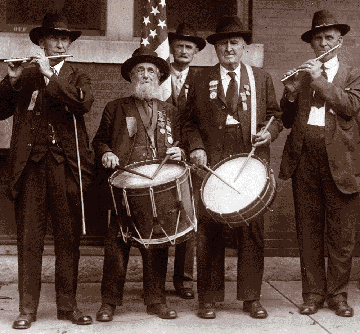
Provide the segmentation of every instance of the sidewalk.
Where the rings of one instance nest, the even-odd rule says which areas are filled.
[[[226,282],[226,302],[217,305],[217,319],[209,320],[201,319],[196,316],[197,300],[183,300],[172,294],[172,283],[166,283],[169,289],[168,302],[178,312],[178,318],[173,320],[164,320],[146,313],[146,309],[140,297],[142,283],[127,283],[125,292],[124,303],[123,307],[118,307],[113,321],[108,323],[101,323],[94,321],[93,325],[87,326],[77,326],[68,321],[56,320],[55,292],[54,285],[43,283],[40,304],[36,322],[27,330],[15,330],[11,328],[13,320],[18,314],[18,299],[17,284],[3,285],[0,290],[0,333],[32,333],[36,334],[49,333],[59,334],[92,333],[159,334],[204,334],[219,334],[246,334],[269,333],[276,334],[351,333],[360,333],[360,291],[354,282],[350,283],[349,296],[349,304],[354,308],[355,314],[353,318],[340,318],[327,308],[320,310],[317,314],[310,316],[299,315],[296,305],[301,304],[301,281],[272,281],[263,283],[261,302],[268,312],[270,316],[264,320],[253,319],[242,311],[242,302],[236,301],[236,282]],[[95,315],[101,303],[99,283],[81,283],[78,288],[78,306],[87,315],[91,315],[95,321]]]

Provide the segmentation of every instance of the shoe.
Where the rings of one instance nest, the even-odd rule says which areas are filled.
[[[266,310],[261,304],[259,301],[260,300],[255,300],[251,301],[244,301],[243,306],[243,311],[246,312],[250,313],[250,316],[253,318],[259,319],[263,319],[267,318],[268,314]]]
[[[168,304],[156,303],[147,306],[147,313],[151,315],[157,314],[160,318],[165,319],[175,319],[177,316],[177,314],[175,310],[170,310],[170,308],[166,305]]]
[[[76,308],[72,311],[68,311],[58,310],[57,313],[57,319],[60,320],[68,320],[72,321],[73,324],[82,325],[88,325],[92,324],[92,318],[89,316],[84,316],[80,310]]]
[[[350,307],[347,302],[347,297],[341,294],[340,294],[333,297],[331,297],[327,299],[327,303],[330,309],[334,311],[336,315],[343,317],[353,317],[354,313],[354,309]]]
[[[320,295],[313,294],[309,294],[307,298],[306,298],[304,302],[300,307],[299,313],[303,315],[309,315],[317,313],[319,309],[321,309],[323,307],[324,301]]]
[[[174,284],[175,289],[178,296],[183,299],[194,299],[194,293],[192,289],[184,286],[182,282],[181,284]]]
[[[215,309],[214,311],[215,305],[214,303],[199,303],[198,313],[197,314],[200,318],[207,319],[214,319],[216,316]]]
[[[17,329],[27,329],[31,327],[31,323],[36,321],[36,315],[34,314],[20,314],[15,320],[13,323],[12,328]]]
[[[116,308],[116,305],[109,304],[105,303],[103,303],[100,308],[98,312],[96,314],[96,321],[103,322],[109,322],[113,320],[113,316]]]

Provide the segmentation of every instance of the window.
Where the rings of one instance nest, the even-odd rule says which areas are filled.
[[[51,12],[55,10],[63,11],[68,20],[70,29],[77,29],[82,31],[83,35],[101,36],[105,34],[106,20],[105,22],[106,12],[106,0],[18,0],[8,0],[0,2],[0,31],[27,33],[34,27],[41,26],[43,18],[47,12]]]

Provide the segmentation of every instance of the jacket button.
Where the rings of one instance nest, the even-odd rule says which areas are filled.
[[[222,106],[222,109],[225,109],[225,106]]]
[[[224,127],[220,125],[219,127],[219,131],[220,130]]]
[[[30,147],[33,145],[30,143],[27,145]]]

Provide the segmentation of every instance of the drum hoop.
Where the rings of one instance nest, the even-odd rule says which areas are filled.
[[[213,213],[219,217],[221,213],[221,218],[226,219],[224,218],[229,217],[239,214],[240,210],[235,211],[226,213],[222,213],[216,212],[212,210],[205,205],[204,196],[204,190],[206,183],[212,174],[208,172],[202,183],[200,194],[201,192],[201,199],[205,207],[209,212]],[[266,189],[268,184],[271,183],[271,177],[272,171],[268,163],[259,158],[255,153],[251,158],[258,160],[265,168],[266,174],[266,181],[261,191],[258,196],[262,196],[266,193],[265,189]],[[237,158],[242,157],[246,157],[249,155],[246,153],[239,153],[241,154],[231,155],[217,163],[213,168],[212,168],[215,172],[218,167],[231,160],[235,160]],[[250,209],[253,205],[253,203],[257,200],[257,196],[256,199],[241,209],[241,211]],[[274,188],[276,184],[275,182]]]
[[[121,170],[114,171],[109,178],[109,184],[117,189],[126,189],[128,197],[133,196],[149,196],[149,189],[152,188],[155,194],[160,192],[169,190],[176,186],[176,180],[179,179],[180,183],[185,182],[188,178],[190,174],[190,167],[185,164],[184,162],[180,161],[169,160],[168,164],[180,165],[184,167],[184,171],[176,177],[175,177],[160,184],[141,187],[142,186],[132,187],[127,187],[123,188],[115,186],[113,183],[114,178],[118,175],[125,172]],[[130,168],[146,165],[158,163],[160,164],[162,160],[156,159],[150,160],[138,162],[133,164],[127,165],[126,168]],[[172,188],[168,186],[173,185]]]
[[[234,224],[239,224],[253,220],[262,214],[266,210],[266,206],[263,206],[263,208],[255,213],[254,215],[248,218],[241,221],[231,221],[226,219],[237,217],[240,212],[239,210],[229,213],[222,213],[216,212],[208,208],[207,209],[213,218],[218,221],[218,219],[220,216],[225,223]],[[274,181],[266,183],[268,185],[267,189],[271,188],[268,201],[266,202],[267,206],[271,205],[275,199],[277,193],[276,190],[276,181],[274,176],[271,171],[270,177]],[[255,203],[255,201],[252,202],[247,206],[242,209],[241,208],[241,212],[245,213],[249,211],[261,202],[260,200]],[[267,194],[267,191],[261,194],[263,195]]]

